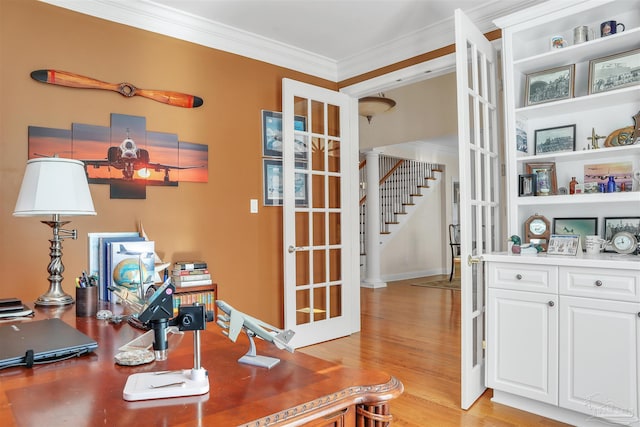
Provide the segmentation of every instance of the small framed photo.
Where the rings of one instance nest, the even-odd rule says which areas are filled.
[[[609,242],[615,234],[621,231],[626,231],[634,234],[640,242],[640,217],[604,217],[603,238]],[[605,252],[612,252],[614,251],[611,245],[607,244],[605,248]]]
[[[526,163],[526,173],[536,175],[536,187],[535,196],[541,196],[552,195],[557,194],[557,183],[555,162],[546,162],[542,163]]]
[[[279,206],[283,205],[284,194],[283,189],[283,171],[281,159],[271,159],[265,158],[263,161],[263,176],[264,198],[263,204],[266,206]],[[296,206],[307,206],[308,202],[307,179],[307,173],[303,172],[295,172],[295,194]],[[297,169],[304,170],[306,163],[300,162],[296,162],[295,167]]]
[[[528,153],[528,142],[526,126],[525,122],[518,120],[516,123],[516,147],[517,151],[524,153]]]
[[[263,157],[271,157],[282,158],[282,140],[283,136],[282,131],[282,113],[264,110],[262,110],[262,143]],[[306,160],[307,151],[306,136],[295,134],[295,156],[296,160]],[[294,116],[294,125],[295,131],[306,132],[306,117],[302,116]]]
[[[569,152],[575,150],[575,146],[576,124],[536,130],[534,136],[535,155],[539,154],[561,152]]]
[[[525,106],[529,106],[549,102],[573,98],[574,94],[574,82],[575,64],[559,67],[526,75],[525,96]]]
[[[557,255],[576,256],[578,249],[580,245],[580,236],[576,235],[562,235],[552,234],[550,238],[547,250],[548,255]]]
[[[519,196],[524,197],[535,196],[536,190],[536,174],[526,174],[524,175],[519,175]]]
[[[640,84],[640,73],[637,72],[640,66],[640,49],[636,49],[630,51],[591,60],[589,64],[589,94],[594,94]]]
[[[578,235],[580,238],[581,249],[585,250],[585,237],[588,235],[598,235],[598,217],[579,217],[577,218],[554,218],[553,223],[553,233],[559,235]]]

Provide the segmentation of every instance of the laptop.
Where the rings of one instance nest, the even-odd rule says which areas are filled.
[[[31,349],[33,356],[33,365],[52,362],[89,353],[96,349],[98,345],[96,341],[59,319],[54,318],[3,325],[0,327],[0,369],[15,366],[28,366],[31,361]]]

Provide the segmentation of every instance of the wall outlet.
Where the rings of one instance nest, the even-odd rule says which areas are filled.
[[[250,199],[250,213],[258,213],[258,200],[256,199]]]

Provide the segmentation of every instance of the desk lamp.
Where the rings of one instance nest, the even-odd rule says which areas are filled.
[[[50,241],[50,261],[48,268],[50,285],[49,290],[35,301],[35,305],[50,306],[61,306],[73,303],[74,299],[63,291],[62,284],[64,267],[62,263],[62,240],[69,237],[77,239],[77,229],[69,230],[61,228],[71,221],[61,221],[61,216],[82,215],[96,215],[89,188],[83,162],[66,158],[48,157],[33,159],[28,161],[13,216],[36,216],[51,215],[52,219],[48,221],[40,221],[53,229],[53,237]]]

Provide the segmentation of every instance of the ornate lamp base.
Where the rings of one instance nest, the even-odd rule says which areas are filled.
[[[40,221],[53,229],[53,237],[50,241],[50,262],[48,266],[49,275],[48,279],[50,283],[49,290],[35,301],[35,305],[48,306],[61,306],[74,303],[74,299],[63,291],[61,285],[63,278],[64,267],[62,263],[62,240],[68,236],[75,240],[77,236],[76,230],[67,230],[60,228],[65,225],[70,221],[60,221],[59,214],[53,214],[53,221]]]

